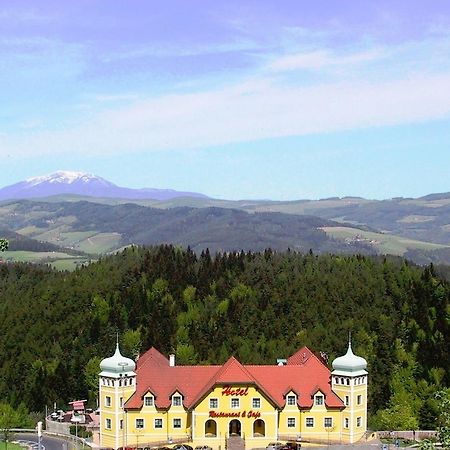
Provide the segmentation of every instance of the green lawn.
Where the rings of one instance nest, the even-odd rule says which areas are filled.
[[[6,447],[6,443],[4,441],[0,441],[0,450],[21,450],[24,448],[19,445],[11,442],[8,442]]]

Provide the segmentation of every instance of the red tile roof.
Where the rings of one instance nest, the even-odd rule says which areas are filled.
[[[313,396],[319,389],[325,396],[325,403],[328,408],[344,408],[343,401],[331,390],[330,381],[330,370],[307,347],[303,347],[288,359],[287,365],[283,366],[269,365],[242,365],[236,358],[232,357],[222,366],[176,366],[170,367],[168,359],[155,349],[151,348],[138,360],[136,370],[137,378],[136,391],[124,406],[128,409],[140,409],[143,404],[143,396],[150,391],[155,395],[155,403],[158,408],[170,408],[172,393],[179,392],[183,397],[183,405],[189,409],[194,408],[199,401],[218,385],[253,385],[273,403],[275,407],[283,408],[286,400],[286,394],[292,391],[297,395],[298,405],[302,408],[310,408],[313,404]]]

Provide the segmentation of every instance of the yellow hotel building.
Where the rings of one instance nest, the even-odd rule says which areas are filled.
[[[350,342],[346,354],[332,361],[333,371],[305,346],[289,358],[276,365],[243,365],[233,356],[224,365],[198,366],[176,365],[174,354],[167,358],[152,347],[135,362],[121,355],[118,343],[114,355],[101,361],[99,398],[100,408],[100,447],[116,449],[129,447],[143,449],[175,443],[188,443],[193,446],[206,445],[218,450],[230,448],[231,440],[238,441],[241,449],[265,448],[271,442],[293,440],[298,442],[355,443],[365,435],[367,419],[367,381],[366,360],[353,354]]]

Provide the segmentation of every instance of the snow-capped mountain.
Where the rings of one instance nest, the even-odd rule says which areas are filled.
[[[30,178],[26,180],[0,189],[0,200],[13,199],[20,199],[39,198],[63,194],[71,194],[94,197],[129,199],[144,199],[167,200],[178,197],[197,197],[208,198],[204,195],[199,193],[187,192],[183,192],[167,189],[155,189],[151,188],[135,189],[120,187],[98,176],[83,172],[63,171],[59,171],[52,174]]]

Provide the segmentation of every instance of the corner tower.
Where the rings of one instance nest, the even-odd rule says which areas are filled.
[[[356,442],[362,438],[367,429],[367,388],[368,372],[366,371],[367,363],[365,359],[354,354],[351,345],[351,341],[349,341],[347,352],[344,356],[339,357],[334,360],[332,364],[333,370],[331,374],[332,384],[333,391],[343,400],[345,407],[342,413],[342,441],[350,443]]]
[[[117,448],[126,446],[126,437],[127,429],[126,413],[124,407],[125,403],[136,390],[136,382],[135,363],[132,359],[124,357],[120,352],[118,341],[114,355],[101,361],[100,366],[101,372],[99,375],[99,398],[100,420],[100,447]]]

